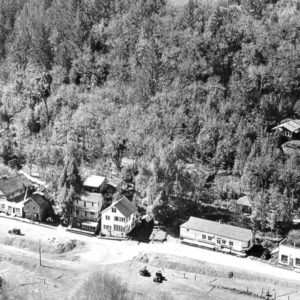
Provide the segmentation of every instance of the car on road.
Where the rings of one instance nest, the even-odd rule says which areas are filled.
[[[8,231],[9,234],[21,235],[21,230],[18,228],[13,228],[13,229]]]

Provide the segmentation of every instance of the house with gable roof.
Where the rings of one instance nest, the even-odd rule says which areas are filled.
[[[299,139],[300,137],[300,120],[298,119],[294,119],[296,120],[288,120],[277,126],[272,129],[275,130],[279,132],[280,134],[288,139]]]
[[[124,237],[135,227],[138,214],[137,209],[126,197],[122,197],[101,212],[101,234],[107,236],[120,237]]]
[[[32,185],[30,181],[26,178],[20,175],[17,175],[0,181],[0,211],[4,212],[8,214],[20,217],[24,217],[24,203],[32,190]]]
[[[46,198],[43,193],[38,192],[34,192],[28,199],[24,201],[24,214],[25,218],[26,218],[39,221],[43,221],[47,218],[49,209],[50,209],[50,203]]]

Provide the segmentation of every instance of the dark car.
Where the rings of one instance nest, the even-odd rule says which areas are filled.
[[[21,235],[21,230],[18,228],[13,228],[13,229],[8,231],[9,234]]]

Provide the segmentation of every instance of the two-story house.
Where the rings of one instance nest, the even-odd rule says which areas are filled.
[[[138,213],[136,207],[125,197],[123,197],[117,201],[112,203],[111,205],[101,212],[101,234],[107,236],[121,237],[125,237],[135,226]]]
[[[34,220],[43,221],[47,218],[49,209],[50,207],[50,203],[46,198],[44,194],[39,192],[34,192],[28,199],[24,201],[24,214],[25,218],[31,219]]]
[[[13,177],[5,179],[0,181],[0,211],[8,214],[13,215],[20,217],[24,217],[24,202],[27,198],[32,190],[32,185],[30,181],[23,177],[19,175]]]

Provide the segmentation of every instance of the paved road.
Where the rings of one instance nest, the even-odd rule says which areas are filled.
[[[26,238],[36,240],[41,239],[43,241],[54,237],[61,240],[72,239],[80,240],[85,242],[88,250],[79,254],[83,263],[98,264],[108,264],[122,262],[129,260],[136,256],[142,252],[154,252],[185,257],[223,266],[230,268],[237,268],[261,275],[267,275],[288,280],[293,280],[300,281],[300,274],[296,272],[275,267],[258,261],[254,261],[248,258],[241,258],[212,251],[181,244],[176,240],[160,244],[153,244],[139,243],[132,241],[115,241],[99,239],[95,237],[82,236],[67,231],[63,228],[59,228],[55,229],[42,227],[28,223],[24,223],[11,219],[0,218],[0,234],[6,235],[9,229],[16,227],[20,227]]]

